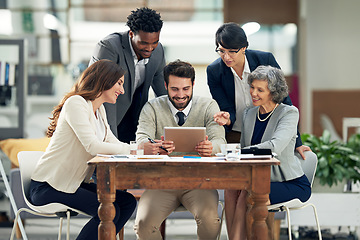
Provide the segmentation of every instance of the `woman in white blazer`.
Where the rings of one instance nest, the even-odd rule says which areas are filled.
[[[278,166],[272,166],[271,175],[270,203],[273,204],[286,201],[297,198],[304,202],[311,196],[311,186],[302,169],[300,164],[300,160],[294,155],[294,150],[297,134],[297,126],[299,118],[298,108],[281,103],[288,94],[288,89],[285,78],[281,70],[270,66],[258,66],[248,77],[248,82],[250,86],[250,92],[254,107],[248,108],[243,112],[243,133],[241,136],[241,146],[246,148],[255,147],[265,149],[271,149],[273,153],[277,154],[277,158],[282,163]],[[225,213],[229,238],[231,240],[246,239],[246,211],[247,205],[246,200],[247,192],[244,190],[225,190]],[[229,123],[229,113],[220,112],[214,116],[216,122],[221,125],[225,125]]]
[[[53,115],[47,134],[51,139],[48,147],[39,161],[33,174],[30,186],[30,198],[33,204],[42,205],[54,202],[59,202],[84,212],[92,216],[91,220],[83,227],[77,239],[98,239],[98,225],[100,221],[97,212],[99,205],[97,198],[96,184],[89,180],[94,170],[86,162],[98,154],[129,154],[130,150],[129,145],[121,142],[113,135],[108,124],[103,103],[107,102],[114,104],[120,94],[124,94],[124,70],[116,64],[109,60],[100,60],[87,68],[69,93],[65,95],[59,105],[54,108]],[[136,206],[136,201],[134,196],[127,192],[117,190],[114,204],[116,211],[114,222],[118,233],[132,214]]]

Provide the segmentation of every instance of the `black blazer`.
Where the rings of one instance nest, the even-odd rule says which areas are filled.
[[[216,100],[219,105],[221,111],[225,111],[230,113],[231,124],[225,127],[227,132],[231,130],[236,119],[235,92],[235,88],[234,77],[232,72],[230,68],[225,65],[225,64],[220,57],[212,63],[207,67],[207,76],[208,84],[212,97]],[[269,65],[278,68],[280,68],[274,57],[272,53],[254,50],[246,50],[245,54],[249,64],[250,71],[254,71],[258,66],[263,65]],[[288,105],[292,105],[291,99],[288,95],[283,101],[283,103]],[[296,141],[296,147],[302,146],[302,144],[299,132]]]

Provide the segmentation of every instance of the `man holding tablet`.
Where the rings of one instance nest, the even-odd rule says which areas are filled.
[[[146,103],[142,110],[140,115],[138,128],[136,134],[136,141],[144,143],[144,148],[145,154],[179,154],[176,150],[176,146],[173,141],[167,140],[164,141],[164,127],[206,127],[206,138],[195,146],[195,151],[201,156],[208,156],[220,152],[220,145],[226,143],[224,129],[213,121],[213,115],[219,111],[219,107],[215,101],[209,98],[199,97],[193,97],[193,89],[195,77],[195,72],[193,67],[188,63],[177,60],[168,64],[164,69],[165,88],[167,89],[168,96],[163,96],[153,99]],[[162,240],[159,228],[164,219],[179,206],[182,204],[185,208],[193,214],[197,223],[197,229],[198,239],[203,240],[207,240],[216,239],[218,233],[220,228],[220,221],[217,210],[218,208],[218,195],[217,190],[210,190],[196,189],[194,190],[145,190],[139,202],[134,228],[138,239],[157,240]],[[157,143],[151,143],[148,138],[153,139]]]

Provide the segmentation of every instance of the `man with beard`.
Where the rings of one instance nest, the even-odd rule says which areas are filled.
[[[136,137],[137,141],[144,143],[144,150],[145,154],[174,154],[176,147],[172,141],[164,141],[163,134],[164,127],[206,127],[206,141],[199,142],[195,149],[200,156],[210,156],[220,151],[220,145],[225,143],[225,133],[224,129],[215,123],[213,119],[214,114],[220,111],[216,101],[208,98],[193,96],[193,89],[195,77],[195,72],[193,67],[188,63],[177,60],[168,64],[164,69],[165,88],[167,89],[168,96],[163,96],[153,99],[146,103],[141,112]],[[218,206],[218,195],[217,190],[210,190],[196,189],[194,190],[146,190],[141,197],[138,207],[134,228],[138,239],[157,240],[162,240],[159,228],[164,219],[179,206],[182,205],[194,215],[197,225],[198,240],[207,240],[216,239],[220,226],[220,220],[217,212]],[[150,143],[147,138],[157,139],[155,143]],[[182,114],[185,116],[178,116]]]

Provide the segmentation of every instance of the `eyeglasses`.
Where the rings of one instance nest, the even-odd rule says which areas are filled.
[[[240,50],[241,49],[235,50],[227,50],[229,51],[222,49],[215,49],[216,52],[221,56],[223,56],[227,53],[230,57],[234,57]]]

